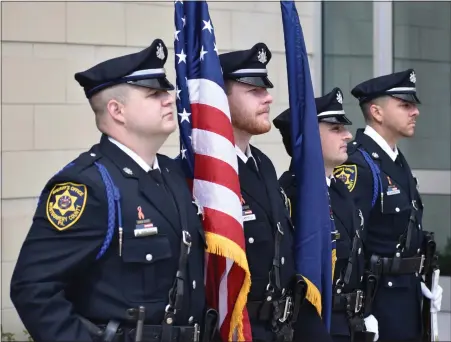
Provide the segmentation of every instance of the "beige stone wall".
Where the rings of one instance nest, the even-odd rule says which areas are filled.
[[[72,159],[98,141],[100,135],[95,127],[93,117],[82,90],[74,79],[74,74],[108,58],[137,51],[147,46],[157,37],[162,38],[171,50],[167,65],[170,80],[175,82],[173,40],[173,1],[165,2],[8,2],[2,3],[1,29],[2,33],[2,77],[1,138],[2,146],[1,173],[2,177],[1,224],[2,231],[1,242],[1,305],[3,330],[17,333],[17,338],[22,337],[22,326],[9,297],[10,278],[22,243],[29,228],[39,193],[49,178]],[[275,87],[272,93],[276,99],[271,111],[275,116],[288,106],[283,35],[279,2],[209,2],[210,13],[215,29],[216,38],[220,52],[249,48],[258,41],[264,41],[274,53],[268,68]],[[261,148],[273,159],[280,174],[287,166],[288,162],[278,131],[274,128],[267,135],[255,138],[254,143]],[[312,58],[312,30],[314,18],[314,2],[297,4],[309,50]],[[176,131],[165,145],[162,152],[174,157],[178,152],[178,135]]]

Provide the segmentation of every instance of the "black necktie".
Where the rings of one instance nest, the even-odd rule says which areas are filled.
[[[148,172],[148,173],[155,181],[158,185],[164,192],[170,201],[173,205],[175,210],[178,211],[178,209],[175,198],[173,194],[169,189],[165,182],[160,170],[158,169],[153,169]]]
[[[156,184],[163,185],[164,187],[164,182],[163,178],[159,169],[153,169],[148,172],[151,177],[158,183]]]
[[[158,169],[153,169],[148,172],[149,175],[154,179],[158,186],[162,188],[166,193],[168,195],[172,198],[173,197],[171,193],[168,189],[166,185],[160,170]]]
[[[403,166],[399,153],[395,160],[394,162],[396,162],[394,163],[401,167],[403,167]]]
[[[258,177],[259,175],[259,173],[256,164],[255,159],[253,157],[249,157],[246,163],[247,167],[249,167]]]

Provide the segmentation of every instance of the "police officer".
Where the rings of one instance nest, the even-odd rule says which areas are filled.
[[[163,41],[157,38],[149,47],[139,52],[105,61],[83,72],[76,73],[75,78],[83,88],[95,115],[96,124],[102,135],[100,142],[74,160],[48,181],[42,192],[32,225],[21,250],[11,283],[11,298],[27,330],[35,341],[197,341],[205,310],[205,295],[203,280],[205,241],[200,219],[184,178],[172,159],[157,153],[164,142],[177,126],[173,116],[173,98],[167,91],[175,88],[166,78],[164,67],[168,51]]]
[[[357,98],[367,125],[365,129],[358,129],[355,140],[348,145],[349,158],[345,163],[334,170],[335,177],[343,180],[358,206],[363,212],[366,233],[365,237],[366,255],[369,268],[379,279],[375,298],[373,304],[373,312],[379,323],[380,341],[420,341],[422,332],[421,315],[422,289],[424,294],[431,294],[421,281],[424,263],[423,256],[425,252],[422,248],[424,236],[422,224],[423,205],[416,185],[416,181],[405,158],[396,145],[401,138],[413,136],[419,112],[417,106],[420,102],[416,93],[416,76],[413,68],[403,71],[371,79],[356,86],[350,93]],[[439,286],[432,296],[432,307],[439,311],[442,290]]]
[[[347,143],[353,137],[345,126],[353,124],[346,116],[342,106],[343,98],[342,91],[338,88],[334,88],[330,93],[315,99],[326,177],[331,204],[331,219],[336,230],[336,261],[334,270],[333,293],[333,308],[330,332],[334,341],[370,341],[377,340],[377,321],[370,313],[371,309],[370,302],[364,310],[365,289],[363,280],[365,280],[364,267],[364,254],[361,236],[363,232],[363,221],[360,217],[361,213],[355,206],[344,183],[334,178],[332,174],[334,168],[347,160]],[[288,108],[272,121],[279,130],[288,153],[292,157],[291,142],[291,120],[290,111]],[[297,186],[292,163],[289,170],[283,173],[279,180],[291,202],[293,208],[297,208],[296,190]],[[371,300],[371,293],[367,299]]]
[[[294,312],[298,311],[304,295],[305,283],[300,279],[296,281],[293,249],[293,230],[285,197],[279,185],[275,169],[269,158],[261,151],[249,143],[252,136],[267,133],[271,127],[269,119],[270,106],[273,100],[267,89],[274,86],[268,78],[266,67],[271,58],[271,52],[264,43],[258,43],[250,49],[221,54],[220,58],[230,110],[238,159],[246,249],[252,280],[247,307],[250,319],[254,341],[275,341],[292,340],[292,319],[296,319]],[[311,314],[316,315],[315,308],[311,306]]]

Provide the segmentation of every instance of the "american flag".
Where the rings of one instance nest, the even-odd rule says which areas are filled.
[[[246,257],[242,215],[240,187],[238,175],[238,165],[227,97],[225,93],[222,72],[215,40],[214,30],[206,1],[179,1],[175,2],[175,34],[174,38],[176,77],[176,101],[180,134],[180,160],[192,188],[193,196],[203,210],[203,223],[207,242],[205,279],[208,305],[219,312],[219,329],[223,341],[252,341],[251,332],[246,306],[247,298],[250,287],[250,273]]]

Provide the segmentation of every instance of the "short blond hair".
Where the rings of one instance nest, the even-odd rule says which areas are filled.
[[[104,114],[106,111],[108,102],[114,99],[123,104],[127,103],[129,88],[129,84],[120,84],[105,89],[99,92],[92,96],[89,100],[90,105],[95,114],[98,115]]]

